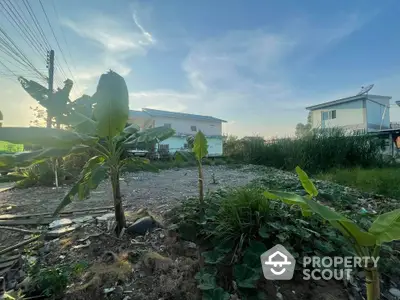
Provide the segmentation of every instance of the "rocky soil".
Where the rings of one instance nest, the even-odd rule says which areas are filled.
[[[198,174],[196,167],[187,169],[176,169],[164,170],[157,173],[147,172],[123,174],[121,178],[121,189],[124,204],[127,209],[137,209],[143,207],[158,211],[164,211],[169,207],[177,203],[177,201],[198,194],[198,184],[197,180]],[[68,190],[68,186],[62,186],[58,191],[54,188],[36,187],[25,189],[16,189],[0,193],[0,214],[3,213],[14,214],[18,213],[25,214],[51,212],[56,208],[63,194]],[[204,166],[205,187],[205,191],[211,191],[221,187],[236,187],[245,185],[261,175],[260,169],[250,166],[244,166],[239,168],[235,168],[224,166]],[[89,207],[100,207],[112,205],[111,187],[108,181],[102,183],[97,190],[93,191],[90,198],[84,201],[78,201],[71,204],[64,209],[81,209]]]
[[[201,299],[194,276],[199,269],[201,261],[200,252],[196,244],[182,240],[172,231],[165,228],[155,228],[152,233],[141,235],[134,231],[141,227],[131,226],[119,239],[112,234],[112,214],[107,217],[74,222],[80,226],[72,231],[51,240],[45,240],[32,249],[24,259],[40,258],[42,267],[49,267],[60,264],[70,266],[89,261],[89,266],[75,275],[64,299],[162,300],[189,299]],[[159,217],[186,198],[197,194],[197,172],[195,168],[160,171],[160,173],[150,173],[124,174],[120,181],[127,213],[127,221],[132,224],[147,211],[140,208],[145,208]],[[251,166],[232,168],[225,166],[205,166],[205,182],[206,190],[213,190],[224,187],[237,187],[252,183],[301,193],[302,189],[294,174],[273,169]],[[286,283],[266,282],[268,299],[290,300],[298,299],[327,300],[340,299],[361,300],[365,291],[363,278],[357,278],[351,283],[331,281],[306,282],[295,280]],[[363,209],[371,214],[377,211],[399,208],[398,201],[364,193],[328,182],[318,181],[317,186],[321,193],[319,200],[336,207],[349,212],[349,215],[356,214]],[[0,213],[25,214],[31,213],[52,212],[67,187],[62,187],[59,191],[49,188],[35,188],[7,191],[0,194]],[[109,183],[103,183],[92,195],[90,199],[73,203],[66,209],[78,209],[112,205]],[[400,300],[400,284],[397,278],[393,278],[383,289],[383,299]],[[10,243],[30,237],[25,233],[0,231],[0,250]],[[20,277],[11,282],[22,288],[29,286],[29,279]],[[146,217],[141,219],[143,224],[147,224]]]

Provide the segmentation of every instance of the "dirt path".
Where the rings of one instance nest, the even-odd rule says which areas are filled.
[[[129,173],[121,175],[121,189],[124,201],[124,205],[129,209],[134,209],[145,207],[160,213],[173,205],[178,201],[187,197],[194,196],[198,193],[197,172],[196,168],[189,169],[177,169],[165,170],[158,173],[145,172],[141,173]],[[53,188],[36,187],[32,188],[11,190],[0,193],[0,214],[4,208],[12,206],[12,209],[8,209],[6,213],[11,214],[23,214],[51,212],[55,209],[68,187],[64,186],[57,191]],[[236,187],[245,185],[254,179],[261,176],[260,172],[251,166],[245,166],[238,168],[232,168],[225,166],[204,166],[205,187],[205,191],[212,190],[223,187]],[[111,188],[109,182],[103,182],[97,190],[93,191],[90,198],[84,201],[76,201],[69,205],[66,209],[79,209],[112,205]],[[217,183],[213,185],[213,173]]]

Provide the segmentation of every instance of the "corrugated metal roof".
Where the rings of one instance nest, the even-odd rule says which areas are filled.
[[[149,116],[150,115],[146,113],[146,112],[134,110],[130,110],[129,112],[129,116],[130,118],[139,117],[143,117],[148,118]]]
[[[336,100],[323,103],[307,107],[305,108],[308,110],[313,110],[320,109],[326,107],[328,107],[334,105],[345,103],[362,99],[366,99],[369,97],[367,96],[386,98],[392,98],[389,96],[384,96],[374,95],[362,94],[364,95],[359,95],[343,98]]]
[[[147,108],[143,108],[142,111],[150,115],[151,116],[157,116],[173,118],[180,118],[193,119],[205,121],[223,122],[227,122],[227,121],[213,117],[186,113],[174,112],[159,110],[151,109]]]

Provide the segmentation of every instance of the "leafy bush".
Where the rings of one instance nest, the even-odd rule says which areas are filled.
[[[350,169],[334,169],[327,172],[319,174],[317,178],[334,182],[347,186],[359,189],[368,192],[379,194],[398,199],[400,196],[400,188],[398,184],[400,181],[400,168],[376,168],[370,169],[352,168]]]
[[[337,231],[327,223],[321,222],[321,218],[317,215],[313,215],[306,219],[302,218],[301,210],[279,201],[267,200],[262,194],[266,187],[276,187],[276,182],[265,180],[263,185],[259,182],[240,189],[226,190],[219,190],[207,196],[203,205],[199,205],[197,199],[190,199],[174,210],[170,221],[177,225],[181,238],[201,244],[201,248],[205,250],[202,254],[206,265],[197,275],[198,286],[203,292],[204,299],[215,299],[211,296],[217,294],[223,299],[235,290],[230,284],[233,280],[240,291],[240,298],[254,296],[261,292],[259,282],[262,277],[260,259],[260,255],[277,244],[282,244],[295,258],[299,259],[305,256],[339,256],[354,255],[348,241]],[[384,273],[396,278],[400,275],[399,260],[395,255],[396,251],[389,246],[382,249],[380,265]],[[357,222],[365,227],[369,227],[372,221],[371,217],[359,215]],[[298,183],[291,183],[293,189],[298,189]]]
[[[322,131],[314,131],[307,135],[300,138],[293,139],[287,138],[279,139],[270,143],[265,143],[261,138],[251,138],[233,141],[229,141],[230,144],[236,143],[236,146],[228,145],[228,142],[224,143],[229,147],[226,154],[235,159],[246,163],[259,164],[287,170],[292,170],[298,165],[309,172],[314,173],[328,170],[332,168],[361,166],[360,167],[380,166],[384,164],[383,158],[380,153],[383,141],[378,138],[367,135],[347,134],[341,129],[336,128]]]
[[[53,186],[55,177],[51,161],[44,161],[19,170],[17,174],[22,176],[25,178],[19,181],[18,180],[16,187],[21,188],[26,188],[39,185],[44,186]],[[61,172],[59,170],[58,176],[61,177],[62,175],[62,169]]]

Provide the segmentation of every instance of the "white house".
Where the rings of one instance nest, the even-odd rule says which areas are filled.
[[[386,96],[362,94],[311,106],[306,108],[311,114],[312,128],[327,128],[338,127],[351,130],[363,132],[372,132],[391,128],[390,127],[390,96]]]
[[[195,135],[197,131],[201,130],[204,134],[208,142],[208,148],[209,156],[221,156],[223,152],[222,123],[227,122],[225,121],[214,117],[183,113],[182,113],[144,108],[140,111],[130,110],[129,122],[139,125],[141,129],[144,129],[165,126],[175,130],[175,135],[163,141],[159,144],[159,148],[172,154],[179,150],[183,150],[188,148],[187,138]]]

